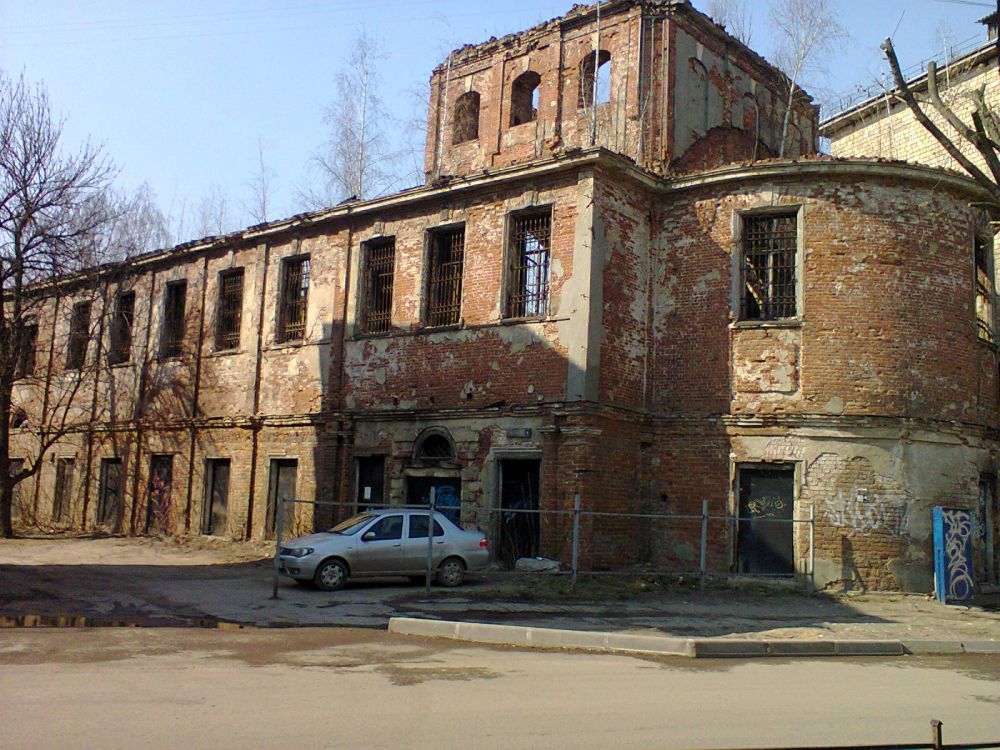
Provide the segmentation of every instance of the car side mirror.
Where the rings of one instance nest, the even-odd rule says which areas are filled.
[[[367,542],[372,541],[376,539],[376,535],[374,531],[370,531],[365,533],[362,537],[362,541]]]

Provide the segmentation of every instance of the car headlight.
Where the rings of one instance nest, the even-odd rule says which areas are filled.
[[[308,556],[314,552],[314,548],[305,547],[301,548],[287,548],[281,552],[288,556],[298,558]]]

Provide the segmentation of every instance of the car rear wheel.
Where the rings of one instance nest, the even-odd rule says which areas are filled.
[[[465,565],[459,558],[451,557],[443,561],[438,569],[437,576],[437,580],[439,584],[445,587],[454,587],[459,585],[463,582],[465,574]]]
[[[344,563],[335,559],[324,561],[317,569],[314,576],[314,582],[317,588],[327,591],[332,591],[341,589],[345,584],[348,576],[347,569]]]

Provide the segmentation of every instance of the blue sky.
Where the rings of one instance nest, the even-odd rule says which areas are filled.
[[[333,81],[360,27],[380,35],[389,57],[383,62],[383,97],[391,114],[402,119],[413,115],[413,96],[450,48],[523,29],[568,11],[572,0],[509,0],[503,3],[449,0],[176,0],[157,2],[150,0],[0,0],[0,68],[46,84],[54,109],[66,117],[66,138],[71,145],[92,137],[120,166],[123,187],[149,182],[163,210],[177,217],[213,191],[226,195],[236,223],[246,223],[240,204],[248,201],[260,141],[268,167],[275,173],[275,218],[301,211],[296,191],[304,182],[310,154],[326,139],[322,111],[334,94]],[[846,95],[884,70],[878,44],[890,33],[905,67],[940,52],[942,26],[953,43],[985,38],[985,29],[974,22],[990,9],[957,0],[839,0],[843,22],[852,36],[824,83],[831,91]],[[752,46],[766,56],[772,47],[767,20],[768,0],[750,0],[754,15]],[[704,10],[708,0],[695,0],[695,5]]]

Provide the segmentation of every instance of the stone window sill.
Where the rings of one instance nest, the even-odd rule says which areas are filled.
[[[750,320],[736,321],[730,324],[730,328],[737,330],[748,329],[767,329],[771,328],[778,329],[790,329],[801,328],[803,324],[802,319],[789,319],[785,320]]]

